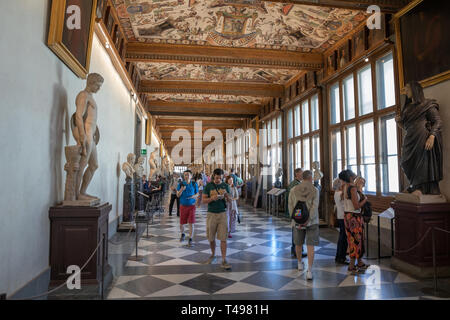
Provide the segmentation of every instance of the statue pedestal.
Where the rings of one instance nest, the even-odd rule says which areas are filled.
[[[102,261],[103,251],[103,245],[101,244],[97,251],[85,268],[81,273],[81,284],[101,286],[102,274],[102,266],[105,265],[105,290],[112,279],[112,271],[108,261],[108,221],[109,213],[112,208],[112,204],[106,203],[101,205],[93,207],[73,207],[57,206],[49,208],[50,228],[50,254],[51,276],[50,286],[56,286],[65,282],[69,275],[66,272],[68,266],[75,265],[81,268],[89,258],[103,238],[103,234],[105,234],[105,261]]]
[[[422,204],[403,202],[396,200],[392,205],[395,211],[395,250],[405,251],[413,247],[423,238],[429,227],[437,227],[446,230],[450,230],[450,203],[444,203]],[[414,249],[405,253],[396,253],[392,260],[392,266],[401,271],[420,278],[427,278],[432,277],[433,273],[432,236],[431,231],[425,240]],[[450,235],[443,232],[435,231],[436,247],[436,262],[439,276],[450,276]]]
[[[133,180],[133,179],[127,177],[126,179],[126,183],[124,185],[123,209],[123,222],[132,222],[134,218],[135,204],[135,186]]]
[[[135,185],[136,195],[136,210],[141,211],[145,210],[144,205],[144,197],[137,192],[138,191],[143,192],[144,190],[142,179],[143,178],[138,178],[136,181]]]

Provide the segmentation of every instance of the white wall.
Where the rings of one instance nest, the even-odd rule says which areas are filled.
[[[449,202],[450,200],[450,93],[450,80],[449,80],[428,88],[424,90],[426,98],[436,99],[440,107],[440,115],[443,121],[443,149],[444,155],[443,164],[444,180],[440,183],[441,191],[446,197]]]
[[[0,45],[0,86],[2,94],[0,101],[1,114],[0,121],[0,174],[2,178],[0,198],[0,292],[13,293],[49,267],[49,207],[63,200],[65,174],[63,167],[65,163],[64,146],[75,144],[68,125],[69,118],[75,111],[75,96],[85,87],[85,81],[78,78],[46,46],[50,1],[46,0],[0,1],[0,27],[2,31]],[[134,151],[135,106],[128,91],[115,71],[109,57],[97,38],[94,38],[90,71],[99,73],[106,79],[103,87],[95,96],[98,106],[98,125],[101,137],[98,147],[99,167],[87,192],[99,196],[102,200],[113,205],[110,221],[121,215],[122,207],[124,174],[120,171],[120,164],[125,161],[128,153]]]

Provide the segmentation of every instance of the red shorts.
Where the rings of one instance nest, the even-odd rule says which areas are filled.
[[[180,223],[181,225],[190,224],[194,224],[195,222],[195,217],[196,207],[195,205],[187,206],[180,205]]]

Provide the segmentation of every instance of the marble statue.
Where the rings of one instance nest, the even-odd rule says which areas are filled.
[[[87,78],[86,88],[77,95],[76,100],[76,111],[71,120],[71,130],[74,138],[77,143],[77,146],[68,146],[65,151],[67,162],[65,166],[67,173],[65,192],[65,199],[62,205],[90,206],[97,205],[101,200],[97,197],[87,194],[87,189],[98,166],[97,145],[100,138],[99,131],[97,125],[97,116],[98,108],[93,95],[99,91],[104,81],[102,76],[95,73],[90,73]]]
[[[314,182],[319,181],[323,178],[323,174],[320,170],[320,163],[318,161],[314,161],[312,164],[313,174],[313,180]]]
[[[440,192],[439,183],[443,178],[442,132],[441,134],[442,121],[439,112],[439,106],[435,100],[425,99],[422,86],[416,82],[411,82],[402,90],[404,105],[399,116],[396,117],[396,121],[399,126],[405,130],[405,136],[403,142],[401,157],[401,167],[409,181],[409,185],[407,192],[418,198],[427,195],[436,196],[442,199],[443,197]]]
[[[143,165],[144,165],[145,161],[145,157],[141,156],[138,159],[137,163],[134,166],[134,170],[136,174],[137,178],[142,178],[143,174],[144,176],[145,169]]]
[[[160,150],[156,149],[152,152],[151,152],[149,160],[149,164],[150,168],[148,180],[149,179],[150,181],[156,172],[157,167],[156,162],[156,153]]]
[[[122,168],[122,169],[126,175],[127,180],[128,178],[132,179],[135,172],[134,165],[136,157],[135,154],[131,153],[127,155],[127,162],[123,163]]]

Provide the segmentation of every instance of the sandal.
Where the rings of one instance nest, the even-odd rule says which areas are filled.
[[[356,269],[357,268],[361,270],[365,270],[364,271],[368,269],[370,266],[371,265],[367,265],[363,263],[362,265],[356,265]]]

